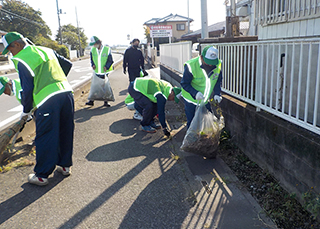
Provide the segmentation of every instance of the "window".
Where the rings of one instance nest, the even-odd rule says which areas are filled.
[[[185,29],[185,24],[177,24],[177,31],[184,31]]]

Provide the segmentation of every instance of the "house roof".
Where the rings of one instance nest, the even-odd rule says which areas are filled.
[[[173,15],[172,13],[162,18],[153,18],[145,22],[144,25],[151,25],[160,23],[171,22],[186,22],[188,21],[188,17],[185,17],[177,14]],[[190,18],[189,17],[189,21],[191,22],[194,20]]]
[[[213,24],[209,26],[208,27],[208,31],[209,33],[212,32],[216,31],[225,30],[225,23],[227,22],[223,21],[221,22],[220,22]],[[182,38],[195,36],[201,34],[201,29],[200,29],[198,30],[197,30],[193,32],[185,34],[181,36]]]

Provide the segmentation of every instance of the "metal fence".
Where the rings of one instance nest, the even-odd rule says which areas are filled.
[[[213,44],[219,49],[219,56],[223,61],[222,67],[223,73],[223,80],[222,91],[250,104],[254,106],[259,110],[261,109],[309,130],[320,135],[320,38],[315,39],[307,39],[284,41],[265,41],[234,43],[221,43]],[[187,58],[187,56],[179,60],[181,55],[170,58],[168,50],[179,50],[178,46],[182,43],[177,43],[166,45],[164,50],[160,50],[160,53],[166,53],[165,59],[161,57],[162,63],[183,73],[183,64]],[[172,63],[170,59],[176,59]],[[202,44],[202,48],[204,46],[209,44]],[[172,49],[168,46],[174,46]],[[181,66],[177,66],[178,62]]]
[[[319,17],[320,13],[320,0],[259,0],[255,2],[257,3],[256,10],[256,15],[259,15],[259,18],[257,18],[257,23],[264,25],[284,22],[293,21],[304,19]]]
[[[189,41],[187,42],[183,42],[167,44],[161,44],[160,47],[160,63],[166,65],[179,72],[182,72],[184,63],[192,58],[192,43],[193,42]]]
[[[238,43],[230,43],[214,44],[219,50],[219,55],[223,62],[223,91],[257,107],[284,119],[318,134],[320,134],[320,39],[303,39],[305,40],[283,41],[266,41]]]

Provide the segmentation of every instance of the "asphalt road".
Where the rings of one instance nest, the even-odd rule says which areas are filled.
[[[11,97],[4,95],[0,97],[0,131],[6,127],[19,118],[22,111],[22,107],[14,97]],[[75,88],[84,81],[88,80],[92,75],[92,70],[89,59],[73,62],[73,66],[68,76],[68,80],[72,87]],[[18,74],[16,73],[6,74],[6,76],[11,79],[18,79]],[[113,53],[114,62],[119,61],[122,57],[122,55]]]

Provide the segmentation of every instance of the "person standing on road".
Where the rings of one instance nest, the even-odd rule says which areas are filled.
[[[130,43],[133,44],[125,51],[123,61],[123,73],[126,74],[128,68],[129,78],[130,82],[134,81],[137,77],[140,77],[140,74],[141,70],[144,71],[144,58],[141,50],[138,48],[140,43],[139,39],[132,39],[134,40]]]
[[[177,104],[179,102],[179,98],[181,94],[181,89],[177,87],[173,87],[170,83],[166,81],[153,78],[137,78],[135,81],[131,82],[128,88],[129,93],[135,101],[134,105],[136,110],[141,111],[143,119],[140,123],[143,131],[150,133],[155,133],[157,129],[162,129],[164,134],[168,137],[170,136],[170,132],[168,131],[167,126],[165,120],[165,105],[167,100],[172,101],[174,100]],[[154,123],[154,118],[157,113],[159,115],[159,119],[161,126]]]
[[[21,80],[17,79],[12,80],[7,77],[3,76],[1,77],[0,78],[0,95],[3,93],[10,96],[15,96],[19,103],[21,103],[21,90],[22,92],[20,81]]]
[[[185,107],[185,111],[187,119],[187,126],[188,129],[195,114],[196,105],[203,99],[208,110],[212,113],[211,105],[209,102],[209,98],[213,93],[214,97],[213,96],[215,103],[220,103],[222,99],[221,94],[222,74],[221,67],[222,61],[218,57],[218,50],[213,46],[206,46],[203,50],[201,55],[186,62],[184,66],[184,71],[183,76],[180,83],[182,87],[182,96],[184,99]],[[204,94],[208,95],[205,99]],[[208,90],[208,93],[204,93]]]
[[[35,174],[30,174],[28,180],[30,183],[42,186],[48,184],[48,177],[55,169],[58,164],[57,171],[66,176],[71,174],[73,146],[74,128],[74,101],[72,88],[68,82],[66,77],[72,66],[71,62],[55,53],[52,49],[28,44],[23,36],[16,32],[10,32],[1,38],[5,47],[3,54],[11,52],[13,56],[12,60],[19,75],[22,89],[21,96],[21,102],[23,106],[23,110],[21,117],[27,116],[30,117],[33,110],[34,112],[36,127],[36,135],[35,139],[36,151],[36,164],[34,170]]]
[[[111,47],[102,45],[102,42],[98,37],[94,36],[90,38],[90,46],[93,46],[91,50],[90,55],[91,65],[97,77],[104,79],[108,74],[109,72],[113,70],[113,66],[111,65],[115,62],[113,62],[113,58],[111,52]],[[94,101],[90,100],[85,104],[88,105],[92,106],[94,105]],[[104,106],[110,107],[110,105],[108,101],[104,101]],[[93,88],[89,89],[93,91]]]
[[[145,75],[146,73],[144,67],[144,58],[141,50],[138,48],[140,43],[139,39],[132,39],[131,46],[125,51],[124,55],[123,62],[123,73],[126,74],[128,68],[129,77],[129,81],[132,82],[138,77],[140,77],[140,74],[142,70]],[[142,116],[139,111],[136,110],[134,114],[133,118],[140,121],[142,120]]]

